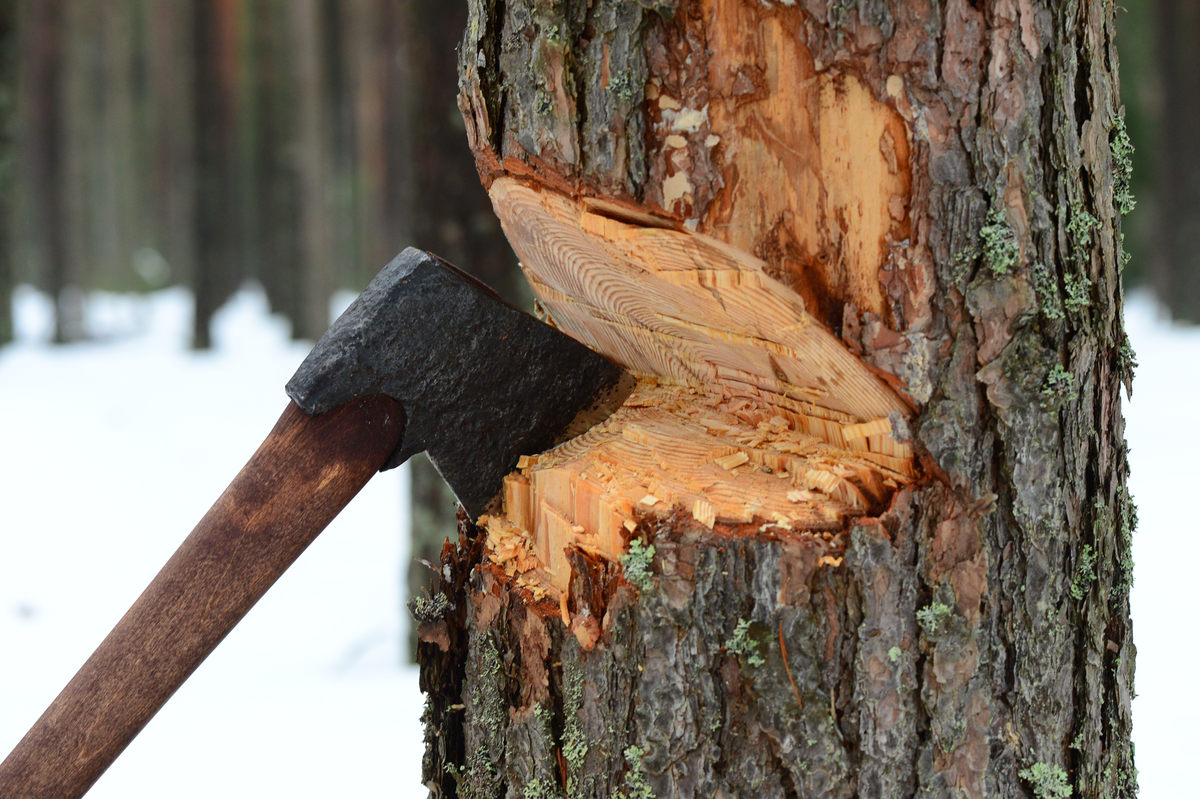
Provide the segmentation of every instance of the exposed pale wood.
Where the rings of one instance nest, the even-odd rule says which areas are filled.
[[[796,530],[839,530],[850,518],[880,511],[893,491],[915,475],[910,449],[892,437],[892,417],[909,415],[907,404],[808,312],[800,295],[771,275],[762,260],[711,237],[680,229],[615,203],[570,197],[510,178],[498,178],[490,188],[493,205],[541,303],[556,325],[643,377],[643,387],[606,423],[538,458],[527,458],[506,485],[506,519],[489,523],[489,530],[504,530],[496,556],[526,580],[565,590],[571,574],[565,548],[575,546],[611,559],[621,554],[635,515],[656,515],[682,508],[702,524],[756,524]],[[525,542],[519,559],[511,542],[514,536]]]
[[[678,27],[698,26],[706,43],[703,60],[665,47],[647,86],[651,161],[650,202],[686,219],[694,228],[763,258],[777,276],[808,301],[821,303],[813,314],[831,324],[838,321],[845,302],[889,320],[890,312],[878,275],[888,256],[888,244],[909,238],[908,204],[911,184],[908,134],[900,114],[854,75],[816,63],[796,14],[781,13],[770,3],[736,3],[702,0],[675,20]]]
[[[539,600],[550,590],[566,590],[571,571],[565,548],[573,546],[612,560],[620,555],[638,517],[662,515],[680,507],[705,526],[753,524],[787,530],[841,530],[849,519],[880,511],[893,491],[912,478],[911,462],[892,458],[900,470],[879,462],[876,452],[840,448],[794,427],[770,406],[741,399],[733,401],[698,389],[647,380],[630,396],[623,408],[602,424],[544,454],[525,458],[521,470],[506,479],[504,515],[484,518],[492,558]]]
[[[829,418],[831,410],[854,424],[910,412],[904,402],[808,313],[800,297],[768,274],[763,261],[709,237],[658,227],[646,227],[595,213],[596,207],[503,177],[493,182],[490,192],[494,206],[540,300],[560,327],[636,372],[768,402],[790,410],[823,408],[812,416]]]

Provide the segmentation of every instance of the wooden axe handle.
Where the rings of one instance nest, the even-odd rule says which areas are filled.
[[[404,415],[399,403],[378,395],[349,402],[312,418],[291,402],[265,441],[126,614],[0,766],[0,796],[9,799],[72,799],[83,795],[172,694],[393,453],[404,431]]]

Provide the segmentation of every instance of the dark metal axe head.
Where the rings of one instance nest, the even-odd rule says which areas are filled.
[[[407,418],[403,440],[384,468],[395,467],[414,454],[424,450],[473,518],[484,512],[501,491],[503,476],[514,468],[520,455],[541,452],[576,434],[618,408],[634,383],[618,366],[564,334],[503,302],[491,289],[430,253],[409,247],[385,267],[322,337],[287,385],[286,392],[306,414],[315,415],[365,395],[386,394],[402,405]]]

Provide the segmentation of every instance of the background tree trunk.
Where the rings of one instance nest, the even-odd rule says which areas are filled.
[[[191,276],[195,300],[193,347],[203,350],[211,346],[210,324],[213,315],[236,289],[245,275],[244,255],[241,247],[247,215],[240,202],[238,113],[239,109],[239,51],[237,40],[240,5],[236,0],[215,0],[194,4],[194,64],[195,174],[196,198],[194,203],[197,271]]]
[[[297,0],[288,4],[294,53],[295,80],[297,107],[295,153],[298,177],[299,263],[293,278],[297,295],[297,308],[293,332],[296,337],[316,340],[325,332],[330,322],[328,304],[335,283],[332,273],[332,238],[331,165],[329,161],[329,108],[324,59],[322,9],[318,0]]]
[[[607,263],[632,247],[631,269],[679,288],[694,280],[725,310],[767,287],[797,315],[778,330],[811,329],[813,316],[912,410],[889,415],[884,438],[915,453],[915,480],[893,479],[874,508],[842,515],[832,528],[755,517],[747,489],[745,523],[700,501],[664,510],[656,496],[627,498],[626,537],[644,541],[618,560],[593,546],[582,523],[546,546],[552,508],[534,518],[508,493],[505,517],[464,523],[458,547],[447,547],[441,594],[418,608],[430,739],[424,775],[435,796],[1068,796],[1134,796],[1137,787],[1129,734],[1134,651],[1128,609],[1134,512],[1128,496],[1119,385],[1130,378],[1133,359],[1121,325],[1121,212],[1128,208],[1128,146],[1117,90],[1112,3],[1034,0],[761,4],[714,2],[502,3],[474,0],[462,49],[460,100],[479,171],[542,300],[559,323],[658,383],[681,382],[686,351],[661,344],[704,334],[746,358],[692,373],[683,411],[726,403],[735,371],[758,359],[782,376],[787,351],[764,329],[758,338],[641,309],[633,289],[613,289],[612,305],[597,310]],[[841,374],[826,370],[802,414],[775,413],[784,422],[850,402]],[[565,542],[565,572],[528,565],[533,549],[556,561]],[[755,446],[797,433],[768,422]],[[510,489],[539,480],[536,463],[510,479]],[[706,258],[670,260],[658,241]],[[561,493],[584,497],[584,474],[574,475]],[[607,462],[618,485],[634,463]],[[867,421],[852,414],[838,439]],[[763,389],[754,401],[789,405]],[[721,274],[721,258],[742,266]]]
[[[1153,225],[1152,240],[1158,245],[1151,250],[1147,265],[1149,281],[1156,295],[1175,317],[1195,322],[1200,320],[1200,256],[1195,245],[1200,228],[1200,151],[1196,147],[1193,132],[1200,121],[1200,108],[1195,100],[1200,94],[1200,75],[1195,44],[1200,36],[1200,8],[1196,4],[1171,0],[1159,0],[1154,9],[1156,38],[1154,50],[1161,93],[1153,139],[1156,174],[1154,212],[1147,217]]]
[[[150,287],[189,280],[195,269],[194,203],[195,193],[193,162],[193,105],[187,87],[193,86],[192,35],[192,12],[187,6],[176,3],[155,3],[148,6],[146,24],[150,32],[146,39],[149,94],[147,103],[150,117],[149,154],[152,165],[149,177],[150,215],[153,220],[154,243],[169,268],[166,275],[143,269],[141,276]]]
[[[17,8],[15,3],[6,3],[0,10],[0,346],[11,341],[14,335],[12,297],[16,282],[16,237],[14,228],[16,172],[15,154],[17,77],[16,68],[18,59],[16,30]]]

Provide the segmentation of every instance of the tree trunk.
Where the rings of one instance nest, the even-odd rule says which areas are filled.
[[[1194,99],[1200,95],[1200,72],[1197,68],[1195,46],[1200,33],[1200,6],[1179,0],[1160,0],[1153,10],[1156,23],[1155,51],[1161,92],[1154,134],[1154,158],[1158,165],[1153,216],[1148,220],[1153,226],[1152,241],[1155,245],[1148,261],[1149,281],[1160,301],[1168,307],[1174,317],[1194,322],[1200,321],[1200,258],[1195,243],[1200,231],[1200,150],[1195,145],[1194,131],[1200,122],[1200,108]]]
[[[16,176],[15,157],[15,100],[17,96],[16,72],[17,60],[17,40],[16,33],[17,11],[15,3],[7,3],[0,7],[0,346],[9,342],[14,338],[13,293],[17,279],[15,249],[17,238],[14,225]]]
[[[155,243],[168,268],[165,274],[155,272],[153,266],[145,265],[142,277],[151,286],[188,282],[195,269],[193,138],[192,87],[191,9],[180,4],[153,3],[146,6],[148,84],[147,89],[150,118],[150,193]]]
[[[243,253],[244,215],[239,192],[238,80],[239,72],[238,24],[239,3],[235,0],[213,0],[194,4],[193,8],[194,58],[195,213],[196,269],[191,277],[195,300],[192,344],[195,349],[208,349],[212,344],[210,326],[212,316],[236,289],[244,274]]]
[[[716,0],[584,3],[472,2],[461,58],[461,103],[478,170],[540,301],[556,324],[638,373],[640,388],[611,420],[554,451],[526,458],[506,483],[504,514],[463,522],[457,547],[446,547],[440,593],[417,607],[430,732],[424,777],[435,796],[1134,796],[1136,781],[1129,735],[1134,652],[1128,610],[1132,526],[1119,388],[1133,367],[1121,320],[1121,212],[1128,208],[1128,149],[1117,92],[1113,3],[1048,0],[738,3]]]
[[[70,261],[70,242],[78,235],[78,221],[70,213],[69,195],[74,182],[68,176],[74,162],[68,154],[68,104],[64,98],[65,68],[70,11],[64,4],[51,0],[47,2],[25,2],[20,7],[20,24],[27,33],[23,38],[21,61],[24,66],[20,79],[21,130],[19,146],[25,156],[20,164],[24,201],[23,216],[28,225],[32,253],[35,259],[38,282],[56,301],[54,339],[57,343],[71,341],[83,336],[82,306],[77,288],[78,277]]]
[[[327,122],[328,107],[325,80],[321,7],[317,0],[296,0],[288,5],[291,39],[295,47],[294,58],[296,98],[297,102],[296,161],[298,181],[299,261],[293,278],[296,284],[298,313],[293,319],[293,336],[312,340],[320,338],[330,324],[328,302],[335,286],[332,272],[333,250],[330,215],[333,209],[329,196],[331,187]]]

